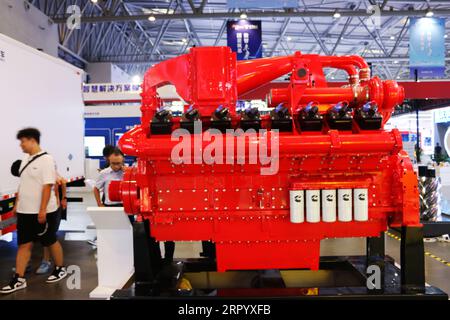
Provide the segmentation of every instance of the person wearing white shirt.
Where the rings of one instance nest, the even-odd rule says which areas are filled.
[[[108,167],[100,171],[99,176],[96,181],[93,190],[94,196],[99,207],[120,207],[123,205],[122,202],[117,202],[109,200],[109,186],[111,181],[119,181],[123,179],[124,171],[124,156],[122,152],[118,148],[114,147],[113,149],[109,149],[106,151],[109,155],[105,158],[108,165]],[[97,238],[92,239],[94,240],[89,240],[88,243],[95,247],[97,246]],[[130,215],[128,217],[131,223],[134,223],[134,216]],[[105,149],[104,152],[105,155]]]
[[[57,282],[66,277],[67,272],[63,262],[63,250],[56,236],[57,226],[57,212],[58,208],[57,201],[53,188],[56,178],[56,167],[53,158],[40,148],[40,131],[34,128],[26,128],[18,132],[17,138],[24,153],[29,154],[22,162],[19,170],[20,182],[15,204],[13,211],[17,216],[17,228],[18,250],[16,260],[16,272],[9,284],[0,289],[0,293],[9,293],[26,288],[27,284],[24,275],[26,267],[30,259],[33,242],[39,241],[44,247],[48,247],[55,263],[55,268],[52,274],[47,278],[46,283],[52,283]]]

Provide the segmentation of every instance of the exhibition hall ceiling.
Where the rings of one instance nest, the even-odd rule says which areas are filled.
[[[226,21],[239,19],[246,16],[247,20],[262,20],[262,36],[263,56],[267,57],[291,54],[296,51],[333,55],[359,54],[365,57],[368,61],[373,63],[374,73],[383,78],[400,79],[408,79],[410,75],[408,49],[409,40],[408,25],[411,18],[423,16],[446,17],[450,14],[450,1],[391,0],[373,1],[299,0],[296,8],[267,8],[263,9],[245,8],[231,8],[227,0],[172,0],[150,1],[126,0],[30,0],[31,3],[59,24],[61,44],[88,62],[114,62],[131,74],[141,74],[152,64],[184,53],[193,46],[227,45]],[[68,7],[75,4],[80,10],[82,16],[80,29],[70,29],[66,23]],[[331,69],[326,76],[330,79],[343,79],[345,74]],[[446,53],[450,48],[446,37]]]

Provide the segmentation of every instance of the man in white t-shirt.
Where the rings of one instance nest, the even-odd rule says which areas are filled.
[[[124,157],[119,149],[115,148],[116,149],[111,150],[109,155],[107,159],[109,166],[101,171],[96,181],[95,186],[93,190],[96,201],[99,207],[106,206],[122,206],[122,202],[114,202],[109,199],[109,185],[111,181],[119,181],[123,179],[124,171]],[[104,194],[104,199],[100,196],[102,191]]]
[[[26,288],[27,284],[24,275],[26,267],[30,259],[33,242],[40,241],[43,246],[49,248],[55,264],[54,272],[47,278],[47,283],[53,283],[59,281],[67,276],[67,271],[63,264],[63,250],[56,236],[57,226],[57,212],[58,208],[57,201],[53,188],[56,178],[56,167],[53,158],[40,148],[40,132],[34,128],[26,128],[18,132],[17,137],[20,141],[20,145],[24,153],[29,155],[23,159],[19,170],[20,182],[15,205],[13,209],[17,216],[17,227],[18,249],[16,261],[16,272],[11,281],[8,285],[0,289],[0,293],[9,293]]]
[[[111,181],[119,181],[123,179],[124,171],[124,155],[119,149],[115,147],[111,150],[108,145],[104,150],[104,154],[108,165],[108,167],[100,171],[99,176],[96,181],[93,190],[94,196],[99,207],[119,207],[123,206],[122,202],[117,202],[109,200],[109,186]],[[97,238],[88,241],[88,243],[95,247],[97,246]],[[129,215],[130,222],[133,223],[134,221],[134,216]]]

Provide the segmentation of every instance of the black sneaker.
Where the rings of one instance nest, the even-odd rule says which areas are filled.
[[[54,283],[59,281],[63,279],[68,275],[65,267],[59,267],[55,266],[55,268],[52,274],[47,278],[46,283]]]
[[[26,279],[21,277],[20,278],[18,274],[14,274],[13,278],[10,283],[6,286],[0,289],[0,293],[5,294],[11,293],[19,290],[24,289],[27,287]]]

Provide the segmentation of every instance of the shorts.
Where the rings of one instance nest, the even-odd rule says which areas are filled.
[[[59,214],[59,210],[55,211],[56,212],[47,213],[46,218],[46,223],[41,225],[38,221],[38,214],[25,214],[17,213],[17,229],[18,245],[26,244],[26,243],[39,241],[44,247],[52,246],[57,240],[57,236],[56,234],[58,226]]]
[[[56,217],[55,228],[55,232],[56,234],[59,230],[60,224],[62,219],[63,211],[64,210],[68,210],[61,207],[60,206],[56,212]]]

